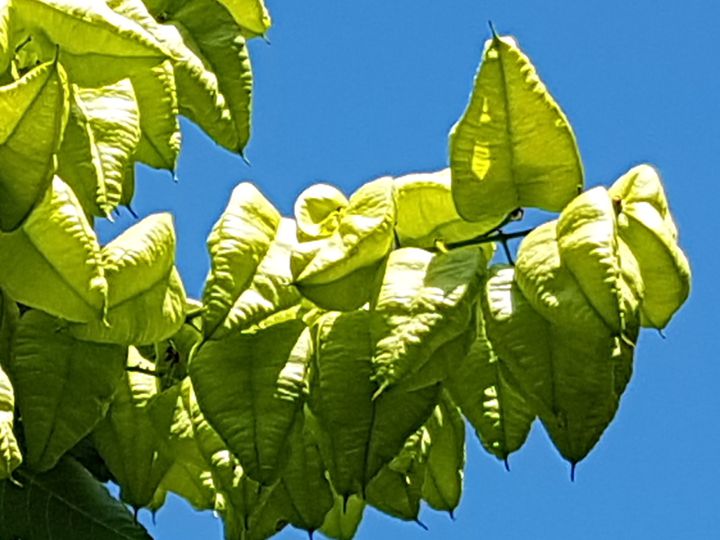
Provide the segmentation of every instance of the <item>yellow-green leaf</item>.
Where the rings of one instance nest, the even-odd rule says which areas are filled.
[[[127,230],[102,249],[102,257],[108,284],[108,309],[106,322],[92,321],[82,325],[72,325],[71,330],[76,337],[92,341],[139,345],[157,342],[171,337],[183,325],[186,301],[183,284],[174,265],[175,249],[175,237],[172,216],[167,213],[150,215]]]
[[[298,285],[318,285],[333,282],[359,269],[373,264],[381,259],[391,250],[393,242],[393,228],[395,220],[395,207],[393,193],[393,182],[391,178],[384,177],[365,184],[352,195],[347,205],[342,211],[337,226],[333,234],[321,240],[299,244],[292,255],[292,270]]]
[[[56,176],[51,187],[21,228],[9,234],[0,234],[0,284],[16,301],[70,321],[101,321],[107,300],[108,287],[98,242],[81,206],[71,189]]]
[[[72,102],[69,119],[59,154],[58,174],[68,182],[86,210],[94,215],[106,217],[122,202],[124,180],[141,136],[139,112],[132,84],[129,79],[123,79],[117,83],[97,88],[84,88],[72,85]]]
[[[260,35],[264,35],[271,26],[271,18],[263,0],[218,0],[231,14],[237,23],[254,34]]]
[[[167,447],[167,437],[157,435],[169,433],[179,388],[175,387],[161,392],[159,379],[153,375],[136,370],[153,370],[153,364],[145,360],[134,347],[130,347],[127,358],[127,370],[119,385],[107,415],[97,426],[93,434],[93,443],[122,489],[120,494],[123,501],[137,508],[151,505],[161,481],[172,465],[171,453]]]
[[[0,231],[11,231],[19,227],[42,197],[51,182],[55,168],[55,154],[59,148],[68,112],[68,88],[65,72],[55,59],[34,68],[17,81],[0,88],[0,116],[3,120],[0,130]]]
[[[333,234],[337,230],[343,209],[348,205],[348,200],[340,190],[333,186],[326,184],[315,184],[302,192],[296,200],[294,207],[294,214],[297,225],[298,240],[305,242],[325,238]]]
[[[397,211],[397,218],[395,229],[400,246],[412,246],[426,248],[434,248],[438,243],[445,244],[467,240],[485,233],[487,229],[481,224],[467,221],[459,216],[452,198],[450,168],[432,173],[417,173],[395,178],[395,195]]]
[[[216,329],[221,325],[239,296],[251,283],[259,264],[270,248],[281,221],[281,216],[271,203],[250,183],[242,183],[234,189],[226,209],[215,225],[208,239],[208,247],[210,252],[211,268],[203,293],[203,302],[205,306],[203,317],[205,336],[212,336]]]
[[[299,320],[289,320],[252,333],[236,333],[222,340],[212,340],[204,343],[191,361],[190,374],[200,406],[206,418],[236,456],[249,476],[264,485],[271,485],[278,479],[288,448],[288,439],[301,403],[309,354],[304,341],[294,348],[304,326]]]
[[[453,197],[459,214],[468,220],[480,222],[489,230],[498,225],[516,208],[530,206],[558,212],[583,188],[583,173],[575,138],[566,117],[545,87],[530,61],[519,48],[513,38],[493,36],[487,43],[467,109],[452,131],[450,137],[450,155]]]
[[[475,247],[469,247],[436,254],[417,248],[403,248],[392,252],[385,267],[384,277],[377,298],[373,300],[371,314],[371,334],[376,345],[373,357],[374,379],[382,390],[407,378],[421,369],[438,347],[461,334],[466,329],[472,314],[472,306],[480,286],[481,277],[485,270],[486,260],[481,250]]]
[[[8,377],[0,366],[0,481],[4,480],[10,477],[15,469],[22,463],[22,456],[13,431],[14,416],[15,412],[14,395],[13,387]]]

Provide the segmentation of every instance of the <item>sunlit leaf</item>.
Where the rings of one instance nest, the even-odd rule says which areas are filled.
[[[45,471],[56,465],[61,456],[87,435],[105,415],[123,374],[127,350],[122,346],[84,342],[73,338],[62,326],[62,321],[35,310],[23,314],[18,327],[13,355],[8,365],[17,393],[18,406],[22,415],[27,449],[27,465],[34,470]]]
[[[450,168],[432,173],[417,173],[395,178],[395,194],[397,209],[397,220],[395,229],[400,245],[427,248],[435,247],[438,242],[445,244],[467,240],[487,232],[487,228],[481,224],[465,221],[457,212],[451,191]]]
[[[186,300],[184,288],[174,264],[175,250],[175,236],[172,216],[166,213],[150,215],[128,229],[102,249],[102,256],[108,283],[108,310],[106,323],[92,321],[83,325],[72,325],[71,330],[76,337],[92,341],[126,344],[145,344],[160,341],[173,335],[183,323]]]
[[[479,289],[486,262],[482,252],[474,246],[437,254],[416,248],[403,248],[392,252],[385,267],[384,278],[371,312],[371,336],[376,343],[373,359],[374,379],[382,390],[410,376],[422,368],[437,348],[462,333],[470,321],[473,303]]]
[[[32,210],[41,200],[52,180],[55,169],[55,154],[59,148],[68,112],[68,87],[64,70],[55,60],[36,67],[14,83],[0,88],[0,115],[4,119],[0,128],[0,231],[10,231],[16,229],[28,216]]]
[[[643,326],[663,328],[688,297],[690,292],[691,272],[688,260],[677,244],[677,231],[669,209],[658,173],[650,166],[642,165],[632,169],[615,182],[610,189],[610,194],[619,212],[617,220],[619,236],[629,247],[638,263],[644,287],[641,311]]]
[[[450,135],[450,155],[453,197],[459,214],[466,219],[483,223],[488,231],[498,225],[516,208],[530,206],[558,212],[582,189],[583,181],[582,167],[574,136],[567,119],[538,76],[533,65],[518,47],[513,38],[495,36],[487,42],[468,107]]]
[[[353,539],[364,514],[365,503],[361,497],[355,495],[344,498],[336,495],[334,501],[334,505],[327,515],[320,531],[329,538],[337,540],[351,540]]]
[[[373,264],[381,259],[390,251],[393,241],[393,227],[395,219],[395,209],[392,178],[384,177],[365,184],[350,197],[348,204],[341,212],[336,228],[332,235],[321,240],[299,244],[293,253],[292,262],[292,270],[298,285],[316,285],[330,283],[350,274],[354,271]]]
[[[60,540],[75,540],[79,538],[91,538],[95,540],[150,540],[150,535],[133,517],[124,505],[116,499],[80,465],[72,458],[65,458],[52,470],[39,475],[23,469],[16,471],[18,483],[0,482],[0,537],[30,539],[51,537]]]
[[[71,189],[56,176],[41,202],[28,218],[22,228],[8,234],[0,234],[0,284],[16,301],[70,321],[96,321],[100,325],[107,298],[108,287],[98,242],[80,204]]]
[[[267,9],[264,4],[264,0],[218,0],[230,12],[237,23],[254,34],[260,35],[264,35],[271,26],[271,19]]]
[[[0,367],[0,481],[7,479],[22,462],[23,458],[13,430],[15,408],[13,387],[8,377],[2,367]]]
[[[117,83],[99,88],[84,88],[73,85],[70,115],[62,145],[60,149],[58,174],[69,183],[85,208],[95,215],[107,217],[121,203],[124,178],[140,138],[140,118],[132,84],[128,78]]]
[[[203,299],[205,310],[203,314],[204,332],[206,336],[211,336],[227,316],[239,296],[251,283],[259,264],[268,251],[275,236],[281,220],[280,214],[272,205],[252,184],[242,183],[234,189],[225,211],[213,228],[208,240],[211,264],[210,272],[204,288]]]
[[[333,186],[326,184],[315,184],[302,192],[296,200],[294,207],[294,214],[297,225],[298,239],[302,241],[316,240],[330,236],[337,230],[343,209],[348,205],[348,200],[340,190]]]

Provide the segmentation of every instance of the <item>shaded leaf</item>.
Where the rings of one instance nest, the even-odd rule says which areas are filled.
[[[132,370],[139,367],[152,371],[153,365],[142,358],[135,348],[130,347],[127,359],[128,370],[122,379],[106,417],[98,424],[93,434],[93,441],[97,449],[121,488],[120,496],[123,501],[137,508],[152,505],[158,486],[172,464],[166,441],[169,432],[178,393],[178,386],[162,392],[159,387],[159,381],[155,376]]]
[[[365,506],[363,499],[358,496],[353,495],[346,498],[336,495],[334,501],[334,505],[327,515],[320,531],[329,538],[340,540],[352,540],[363,517]]]
[[[68,111],[68,90],[66,76],[62,66],[55,60],[34,68],[17,81],[0,88],[0,115],[4,119],[0,131],[0,230],[7,232],[18,228],[42,198],[52,180],[56,165],[54,156],[60,145]]]
[[[295,350],[293,348],[303,328],[302,321],[289,320],[252,333],[237,333],[222,340],[205,342],[197,352],[190,365],[190,373],[200,406],[208,421],[227,444],[250,477],[265,485],[270,485],[278,479],[281,466],[286,458],[288,438],[301,403],[308,352],[302,346]]]
[[[56,176],[51,187],[21,229],[9,234],[0,234],[0,285],[17,301],[28,306],[37,308],[69,321],[100,321],[104,312],[108,291],[100,250],[95,234],[87,220],[83,210],[71,189]]]
[[[150,536],[128,511],[124,505],[108,493],[107,489],[94,479],[84,468],[71,458],[64,458],[53,470],[39,474],[20,469],[17,473],[19,485],[8,481],[0,482],[0,538],[49,538],[75,540],[79,538],[92,538],[96,540],[150,540]]]
[[[467,109],[452,131],[450,137],[450,156],[453,197],[459,214],[468,220],[482,222],[488,231],[500,224],[516,208],[530,206],[558,212],[583,188],[583,173],[578,150],[569,122],[540,79],[530,61],[522,52],[513,38],[493,36],[487,43]]]
[[[27,465],[34,470],[44,471],[53,467],[63,455],[85,437],[105,415],[124,372],[126,353],[125,347],[85,342],[75,339],[64,329],[61,321],[39,311],[31,310],[22,316],[18,327],[12,359],[8,366],[18,395],[18,405],[22,416],[27,450]]]
[[[452,513],[459,504],[462,493],[465,461],[465,423],[458,409],[445,393],[425,426],[429,437],[430,445],[426,461],[424,480],[422,487],[422,497],[433,509]]]

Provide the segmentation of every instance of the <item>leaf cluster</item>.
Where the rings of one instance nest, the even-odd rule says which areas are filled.
[[[462,497],[466,419],[487,451],[504,462],[523,445],[534,419],[540,420],[561,455],[574,466],[592,449],[615,414],[629,378],[640,328],[664,328],[689,294],[690,274],[658,173],[649,165],[636,166],[611,185],[585,190],[581,161],[570,124],[513,38],[494,36],[487,42],[468,107],[450,134],[450,167],[442,171],[374,179],[348,196],[327,183],[311,186],[297,198],[293,217],[284,217],[250,182],[237,185],[207,241],[211,264],[201,300],[188,299],[175,265],[175,234],[170,214],[147,216],[104,247],[97,241],[92,222],[131,200],[134,162],[173,169],[179,148],[178,113],[190,117],[225,147],[239,152],[249,136],[251,75],[244,40],[266,32],[270,20],[260,0],[110,0],[16,0],[0,3],[0,67],[7,83],[0,91],[5,121],[0,130],[0,481],[0,537],[42,538],[72,522],[70,537],[147,538],[147,534],[98,483],[112,480],[121,487],[120,500],[135,508],[159,509],[170,491],[223,517],[226,539],[268,538],[287,525],[339,539],[353,538],[367,504],[401,520],[418,521],[421,505],[452,513]],[[509,254],[505,225],[521,218],[523,208],[540,208],[560,215],[528,233],[507,265],[495,261],[497,243]]]

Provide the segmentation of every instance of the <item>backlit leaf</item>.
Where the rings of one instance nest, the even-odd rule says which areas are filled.
[[[530,206],[558,212],[583,188],[583,174],[580,158],[573,133],[566,117],[542,83],[529,59],[524,55],[513,38],[495,36],[486,43],[482,62],[477,74],[472,95],[466,110],[450,134],[450,155],[453,197],[459,214],[468,220],[483,223],[488,231],[499,224],[516,208]]]
[[[42,198],[52,180],[55,169],[55,154],[59,148],[68,112],[68,90],[66,76],[62,66],[55,60],[36,67],[14,83],[0,88],[0,115],[4,119],[0,128],[0,231],[11,231],[19,227]]]
[[[475,247],[469,247],[436,254],[417,248],[403,248],[392,252],[385,267],[384,278],[371,312],[371,335],[376,343],[373,359],[374,379],[382,390],[401,381],[421,369],[438,347],[461,334],[469,323],[472,313],[472,305],[479,289],[486,262],[483,253]]]
[[[163,213],[149,216],[131,227],[102,249],[102,256],[108,283],[108,302],[107,323],[92,321],[83,325],[72,325],[71,330],[76,337],[92,341],[126,344],[145,344],[160,341],[173,335],[183,325],[186,300],[184,288],[174,264],[175,250],[175,235],[171,214]]]
[[[0,367],[0,481],[4,480],[10,477],[15,469],[22,463],[23,458],[18,445],[13,429],[15,408],[13,387],[8,377],[2,367]]]
[[[329,538],[337,540],[352,540],[362,519],[365,507],[365,503],[361,497],[353,495],[346,498],[336,495],[334,501],[334,505],[327,515],[320,531]]]
[[[230,12],[237,23],[254,34],[260,35],[264,35],[271,26],[271,19],[267,9],[264,4],[264,0],[218,0]]]

